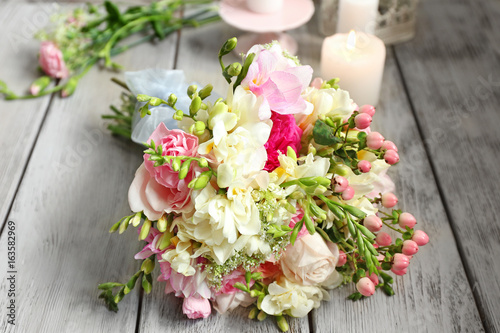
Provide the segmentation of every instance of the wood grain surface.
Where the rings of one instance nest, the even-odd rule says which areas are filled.
[[[382,292],[364,301],[352,302],[345,299],[354,288],[344,287],[329,292],[332,298],[305,318],[290,320],[291,332],[496,332],[500,330],[500,285],[496,277],[500,272],[500,226],[495,213],[498,206],[500,172],[498,166],[499,132],[496,128],[500,115],[496,110],[500,100],[499,22],[500,2],[462,0],[458,2],[425,0],[421,2],[417,38],[388,50],[382,93],[373,127],[400,147],[401,164],[391,169],[402,209],[412,212],[418,219],[418,227],[429,233],[431,240],[412,261],[408,276],[395,278],[395,297],[386,297]],[[121,302],[119,313],[109,312],[98,298],[97,284],[107,281],[126,281],[139,267],[133,256],[141,247],[134,229],[120,235],[106,233],[112,223],[128,213],[127,190],[141,159],[141,147],[109,136],[100,117],[111,103],[118,102],[120,88],[109,82],[110,77],[123,75],[94,68],[82,81],[74,96],[65,100],[55,96],[30,101],[12,102],[0,101],[0,223],[15,221],[17,238],[17,327],[8,324],[4,312],[0,311],[0,331],[12,332],[279,332],[273,320],[258,322],[247,319],[248,309],[240,309],[225,315],[214,313],[206,320],[188,320],[181,312],[182,301],[164,293],[164,283],[155,283],[152,294],[144,295],[136,290]],[[156,45],[147,45],[116,58],[128,71],[151,67],[184,69],[187,79],[203,84],[212,83],[216,92],[225,97],[227,87],[216,58],[218,49],[226,39],[243,34],[221,22],[195,30],[185,30]],[[0,0],[0,21],[5,32],[0,35],[0,58],[10,65],[0,68],[0,77],[19,92],[35,78],[37,42],[24,35],[24,28],[43,23],[42,13],[51,13],[55,5]],[[317,33],[314,20],[291,33],[300,44],[299,56],[303,64],[310,64],[318,75],[322,37]],[[0,309],[7,308],[7,238],[5,228],[0,239]],[[19,35],[22,42],[16,50],[11,38]],[[64,9],[73,5],[59,4]]]

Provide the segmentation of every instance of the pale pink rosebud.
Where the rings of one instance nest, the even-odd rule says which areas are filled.
[[[374,215],[370,215],[363,219],[363,224],[369,231],[374,232],[379,232],[382,228],[383,224],[381,219],[378,216]]]
[[[405,269],[409,266],[410,262],[410,258],[409,257],[405,255],[400,253],[396,253],[393,258],[393,262],[392,269],[400,271],[401,270]]]
[[[395,206],[398,202],[398,198],[392,193],[391,192],[387,192],[382,195],[382,205],[386,208],[391,208]]]
[[[348,180],[344,177],[338,175],[333,178],[334,192],[339,193],[344,192],[348,186],[349,184]]]
[[[365,173],[369,172],[371,169],[371,164],[370,162],[365,160],[362,160],[358,162],[358,165],[357,165],[360,172]]]
[[[339,257],[337,262],[336,267],[340,267],[344,265],[347,261],[347,257],[345,253],[345,252],[340,250],[339,253]]]
[[[399,162],[399,156],[397,152],[396,151],[391,149],[392,150],[387,150],[384,155],[384,159],[387,163],[391,165],[395,164]]]
[[[382,147],[382,146],[384,142],[384,137],[378,132],[371,132],[367,135],[366,139],[367,139],[366,145],[367,143],[368,148],[376,150]]]
[[[416,230],[413,235],[412,238],[412,239],[418,246],[422,246],[426,245],[429,241],[429,237],[428,236],[424,231],[420,230]]]
[[[62,53],[53,42],[49,41],[45,41],[41,43],[39,58],[39,63],[43,71],[48,75],[52,77],[57,78],[63,79],[69,76],[69,72],[64,61]]]
[[[384,232],[379,232],[376,237],[376,243],[380,246],[388,246],[392,243],[392,239],[390,235],[388,233]]]
[[[366,276],[370,279],[375,286],[379,284],[379,279],[377,274],[375,273],[368,274],[370,273],[368,272],[366,272]]]
[[[361,129],[365,129],[369,127],[371,123],[372,119],[372,118],[369,114],[363,113],[359,113],[361,114],[356,115],[354,119],[355,124],[356,128]]]
[[[373,117],[376,111],[374,106],[370,105],[363,105],[360,109],[359,113],[365,113]]]
[[[367,277],[363,277],[357,282],[356,287],[356,288],[363,296],[368,297],[374,294],[375,292],[375,286],[373,282]]]
[[[323,79],[321,77],[317,77],[313,79],[310,85],[310,86],[315,88],[317,89],[321,89],[321,87],[323,83]]]
[[[354,190],[351,186],[347,186],[347,187],[342,193],[342,199],[346,201],[351,200],[354,196],[355,191]]]
[[[407,268],[404,268],[406,269],[400,270],[391,269],[391,271],[395,274],[399,276],[405,275],[407,272]]]
[[[204,298],[200,297],[191,296],[184,299],[182,307],[183,312],[187,317],[191,319],[206,318],[211,314],[211,308],[209,300]]]
[[[406,255],[413,255],[417,253],[419,249],[417,244],[415,241],[411,240],[406,240],[403,242],[402,253]]]
[[[404,229],[407,227],[412,228],[417,224],[416,219],[412,214],[405,212],[399,216],[399,226]]]
[[[387,140],[385,141],[384,141],[381,147],[382,149],[387,150],[393,150],[397,152],[398,150],[397,146],[391,141]]]

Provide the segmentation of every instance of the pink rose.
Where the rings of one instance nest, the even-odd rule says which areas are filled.
[[[312,112],[312,107],[309,107],[306,101],[301,97],[301,93],[307,88],[311,80],[313,69],[309,66],[301,66],[291,65],[292,61],[283,55],[281,49],[272,51],[262,48],[250,66],[247,74],[245,78],[242,82],[242,86],[258,96],[264,96],[267,107],[262,107],[259,111],[260,120],[269,119],[271,115],[271,110],[281,114],[285,114],[308,113]],[[253,52],[252,48],[249,52]]]
[[[41,43],[39,58],[39,63],[43,71],[48,75],[52,77],[57,78],[63,79],[69,76],[69,72],[64,61],[62,53],[53,42],[49,41],[45,41]]]
[[[186,314],[188,318],[193,319],[203,318],[207,318],[211,313],[211,307],[210,303],[207,299],[203,298],[199,298],[192,296],[194,297],[189,297],[184,299],[182,309],[184,314]]]
[[[239,291],[240,290],[236,288],[235,289],[234,284],[238,282],[245,284],[246,284],[245,279],[245,272],[241,270],[237,269],[235,270],[234,270],[229,274],[225,276],[224,277],[222,281],[222,287],[220,291],[221,293],[228,294],[232,294]],[[253,281],[252,279],[251,285],[253,285]]]
[[[286,154],[287,152],[287,147],[290,146],[298,154],[301,148],[301,144],[300,143],[303,131],[296,125],[294,115],[282,115],[273,111],[271,118],[273,126],[268,140],[264,146],[266,149],[268,159],[264,168],[265,170],[270,172],[277,168],[280,164],[278,160],[279,153]]]
[[[140,166],[130,187],[128,197],[131,210],[135,212],[142,211],[151,220],[156,220],[160,218],[164,212],[168,213],[173,212],[179,213],[192,211],[193,207],[191,200],[191,189],[186,187],[193,178],[197,167],[193,163],[193,167],[188,174],[186,178],[180,180],[178,176],[178,172],[173,171],[170,163],[155,167],[153,161],[149,161],[149,154],[144,154],[144,163]],[[163,123],[160,123],[147,142],[154,140],[157,146],[161,145],[163,149],[163,156],[167,155],[172,156],[196,156],[198,147],[198,138],[181,130],[168,130]]]
[[[293,246],[290,244],[286,249],[280,260],[282,269],[285,276],[290,280],[296,283],[304,285],[315,285],[322,284],[328,281],[331,276],[336,273],[335,269],[338,258],[338,251],[334,247],[330,248],[319,234],[316,233],[312,235],[308,234],[297,240]]]

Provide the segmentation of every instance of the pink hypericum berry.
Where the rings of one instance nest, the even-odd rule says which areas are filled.
[[[402,250],[403,254],[411,256],[417,253],[419,249],[417,244],[415,241],[411,240],[405,240],[403,243],[403,245]]]
[[[363,224],[369,231],[374,232],[379,232],[381,229],[383,225],[382,221],[378,216],[374,215],[370,215],[365,218],[364,219]]]
[[[364,296],[368,297],[374,294],[375,290],[375,286],[373,282],[367,277],[363,277],[358,281],[356,285],[356,289]]]
[[[366,145],[367,143],[368,148],[376,150],[382,147],[382,146],[384,142],[384,137],[378,132],[371,132],[367,135],[366,139],[367,139]]]
[[[365,129],[369,127],[371,123],[372,119],[372,118],[369,114],[365,113],[361,113],[356,116],[355,116],[354,120],[356,128],[361,129]]]
[[[398,161],[399,163],[399,157],[398,153],[394,150],[390,149],[389,151],[388,149],[384,155],[384,159],[388,164],[392,165],[397,163]]]
[[[375,286],[379,284],[379,279],[377,274],[375,273],[371,273],[371,275],[369,275],[369,272],[366,272],[366,276],[370,279]]]
[[[371,164],[370,162],[365,160],[362,160],[358,162],[358,168],[360,172],[365,173],[369,172],[371,169]]]
[[[395,274],[399,276],[405,275],[407,272],[407,268],[404,268],[406,269],[400,270],[391,269],[391,271]]]
[[[422,246],[426,245],[429,241],[429,237],[428,236],[424,231],[420,230],[416,230],[413,235],[412,238],[412,239],[418,246]]]
[[[398,202],[398,198],[392,193],[390,192],[386,192],[388,193],[383,194],[381,200],[382,198],[382,205],[386,208],[391,208],[395,206]]]
[[[349,184],[348,180],[345,177],[336,175],[333,179],[334,181],[334,192],[339,193],[344,192],[347,188]]]
[[[354,190],[351,186],[347,186],[347,187],[342,193],[342,199],[346,201],[351,200],[354,196]]]
[[[392,243],[392,239],[390,235],[388,233],[384,232],[379,232],[376,237],[376,243],[380,246],[388,246]]]
[[[374,116],[375,112],[376,111],[374,106],[370,105],[363,105],[360,109],[359,113],[365,113],[371,116],[372,117]]]
[[[409,266],[410,262],[410,258],[404,254],[398,253],[394,255],[392,269],[397,270],[401,270],[405,269]]]
[[[336,267],[340,267],[344,265],[347,261],[347,257],[344,251],[339,251],[339,257],[337,262]]]
[[[404,229],[407,227],[412,228],[414,227],[417,222],[416,223],[416,219],[412,214],[405,212],[399,216],[399,226]]]
[[[384,141],[381,147],[382,149],[387,150],[393,150],[397,152],[398,151],[397,146],[391,141],[388,140]]]

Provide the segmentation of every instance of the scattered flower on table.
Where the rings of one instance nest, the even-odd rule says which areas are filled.
[[[394,208],[398,201],[387,170],[399,160],[395,144],[369,128],[376,111],[371,105],[357,106],[348,93],[339,88],[337,79],[311,81],[312,69],[289,55],[276,43],[255,46],[243,57],[243,64],[224,65],[222,58],[234,49],[236,38],[225,42],[219,53],[222,72],[229,85],[227,97],[210,100],[212,85],[199,89],[194,84],[187,88],[190,104],[179,110],[178,97],[172,94],[165,98],[140,94],[136,95],[138,113],[144,118],[156,108],[169,108],[179,128],[168,128],[161,121],[145,143],[144,162],[138,169],[129,191],[129,202],[133,214],[125,217],[112,226],[111,231],[125,232],[129,225],[139,228],[139,239],[147,242],[135,258],[142,261],[141,267],[125,284],[109,282],[100,285],[101,296],[111,310],[118,310],[117,305],[139,280],[147,294],[151,291],[155,264],[160,266],[158,281],[165,283],[165,291],[183,299],[182,311],[189,319],[206,318],[215,310],[222,314],[239,306],[252,306],[248,317],[260,320],[272,315],[283,332],[290,329],[285,316],[303,317],[332,297],[328,290],[350,283],[357,289],[348,298],[354,301],[371,296],[378,290],[393,296],[392,275],[406,275],[413,257],[430,239],[424,231],[415,229],[418,220],[411,214]]]

